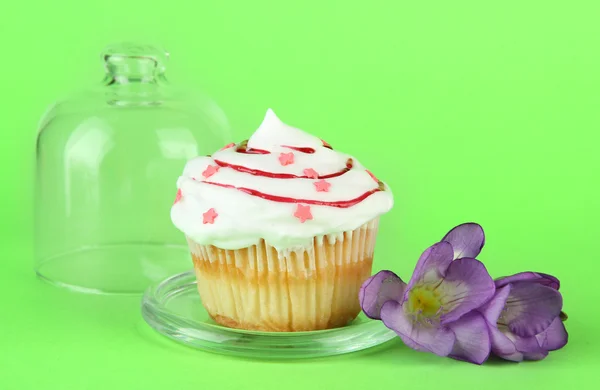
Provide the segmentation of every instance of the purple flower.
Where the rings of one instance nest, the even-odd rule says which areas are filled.
[[[409,283],[405,283],[391,271],[382,271],[368,279],[361,288],[359,297],[362,309],[369,317],[382,320],[387,327],[395,331],[406,345],[414,349],[480,364],[489,357],[491,346],[489,328],[483,314],[476,310],[494,296],[495,286],[483,264],[474,258],[480,251],[484,243],[483,231],[478,224],[464,224],[456,227],[445,236],[442,241],[430,247],[421,255]]]
[[[562,311],[562,297],[559,292],[560,282],[556,277],[544,273],[524,272],[492,281],[483,264],[475,259],[485,244],[485,236],[482,227],[474,223],[466,223],[456,227],[443,237],[441,241],[427,249],[420,258],[408,285],[391,271],[381,271],[367,280],[360,289],[359,298],[363,310],[370,318],[382,320],[387,327],[395,331],[406,345],[414,349],[480,364],[486,360],[491,352],[505,359],[515,361],[544,359],[550,351],[562,348],[568,342],[568,335],[563,323],[567,316]]]
[[[532,272],[525,272],[497,279],[495,283],[497,289],[494,297],[480,309],[488,323],[492,344],[492,350],[494,354],[504,359],[519,362],[525,360],[540,360],[545,358],[549,352],[564,347],[568,340],[568,334],[561,319],[562,297],[559,291],[560,283],[558,279],[550,275]]]

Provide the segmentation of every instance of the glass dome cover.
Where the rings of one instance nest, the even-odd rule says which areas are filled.
[[[119,44],[110,46],[102,53],[106,74],[102,84],[74,94],[50,107],[40,122],[36,153],[35,220],[35,270],[40,277],[55,284],[80,291],[96,293],[141,293],[150,284],[191,268],[185,237],[171,225],[169,213],[176,191],[176,180],[188,160],[199,155],[209,154],[231,141],[227,120],[221,109],[208,97],[192,91],[170,87],[164,77],[168,55],[164,50],[149,45]]]

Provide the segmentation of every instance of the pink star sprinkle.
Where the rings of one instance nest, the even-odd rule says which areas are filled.
[[[305,168],[303,172],[306,177],[316,179],[318,178],[318,174],[314,169],[310,168],[306,169]]]
[[[294,216],[299,219],[301,223],[303,223],[307,220],[311,220],[314,218],[313,217],[310,210],[310,206],[306,206],[299,204],[298,203]]]
[[[374,176],[376,175],[372,174],[369,170],[366,170],[366,171],[371,177],[375,182],[379,183],[379,180]]]
[[[202,175],[204,178],[208,178],[216,173],[220,168],[220,167],[216,165],[214,166],[210,165],[205,169],[207,170],[203,171]]]
[[[330,183],[325,180],[321,180],[313,183],[315,186],[317,192],[329,192],[329,189],[331,185],[331,183]]]
[[[230,143],[224,146],[224,147],[220,149],[221,151],[235,146],[237,144],[233,143]]]
[[[207,212],[203,213],[203,224],[213,224],[218,215],[215,211],[215,209],[214,208],[210,208]]]
[[[279,160],[282,166],[284,166],[289,165],[294,163],[294,154],[291,152],[287,153],[281,153],[279,157]]]
[[[175,204],[181,200],[182,196],[182,194],[181,189],[178,189],[174,203]]]

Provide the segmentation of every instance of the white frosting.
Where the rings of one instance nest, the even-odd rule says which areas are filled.
[[[279,250],[289,250],[311,246],[313,238],[355,229],[391,209],[394,203],[390,189],[382,182],[384,191],[377,191],[352,206],[344,208],[306,203],[301,201],[337,202],[353,200],[381,187],[357,160],[350,156],[325,147],[320,139],[281,122],[269,108],[261,125],[248,141],[247,148],[266,150],[270,154],[249,154],[237,152],[235,146],[216,152],[210,157],[198,157],[188,162],[177,182],[181,197],[171,208],[171,217],[175,226],[200,245],[212,245],[225,249],[239,249],[257,244],[261,238]],[[321,176],[333,174],[344,170],[350,157],[353,161],[353,168],[338,176],[324,179],[330,184],[329,192],[318,192],[314,183],[323,179],[306,178],[279,178],[267,177],[237,170],[225,165],[207,179],[201,174],[210,166],[218,166],[217,162],[275,174],[306,176],[303,170],[311,168]],[[239,188],[252,190],[272,196],[297,199],[299,202],[284,202],[267,199],[245,192]],[[299,204],[309,206],[313,219],[303,222],[294,215]],[[293,153],[294,163],[283,166],[279,159],[281,153]],[[213,208],[218,215],[212,223],[203,223],[203,214]],[[315,153],[305,153],[287,147],[313,148]],[[230,186],[225,187],[210,183]]]

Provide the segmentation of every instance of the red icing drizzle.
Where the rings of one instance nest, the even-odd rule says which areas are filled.
[[[353,199],[341,201],[325,201],[305,199],[299,199],[268,194],[253,189],[242,187],[237,187],[233,185],[214,182],[203,182],[206,184],[213,185],[225,188],[235,189],[257,197],[276,202],[285,203],[301,203],[309,205],[329,206],[339,208],[349,208],[361,202],[373,194],[383,190],[380,188],[375,188]],[[342,176],[353,168],[353,160],[348,158],[345,169],[329,174],[316,176],[312,173],[310,176],[306,175],[298,175],[286,173],[274,173],[246,167],[241,165],[237,165],[215,159],[214,162],[219,166],[254,175],[278,179],[292,179],[296,178],[317,179],[327,179]],[[272,154],[269,151],[247,147],[247,141],[240,144],[235,150],[237,153],[250,154]],[[303,153],[311,154],[315,153],[315,149],[308,147],[298,147],[282,145],[283,147]],[[332,150],[332,147],[323,140],[323,146]]]
[[[247,148],[247,142],[243,142],[236,148],[236,152],[238,153],[249,154],[270,154],[270,152],[265,150],[253,148]]]
[[[321,140],[324,147],[329,149],[333,150],[333,149],[330,144],[323,140]]]
[[[286,203],[301,203],[314,205],[327,206],[341,208],[348,208],[354,206],[375,193],[381,191],[381,188],[376,188],[367,192],[356,198],[343,201],[329,201],[331,202],[324,201],[292,198],[267,194],[256,190],[243,187],[236,187],[232,185],[212,182],[204,182],[204,183],[225,188],[237,189],[250,195],[277,202]]]
[[[237,153],[250,154],[270,154],[270,152],[265,150],[252,148],[241,148],[236,150]]]
[[[182,194],[181,189],[178,189],[174,203],[175,204],[181,200],[182,196]]]
[[[230,143],[224,146],[224,147],[220,149],[221,151],[236,146],[236,144],[234,143]]]
[[[321,175],[315,178],[315,177],[303,175],[301,176],[292,174],[284,173],[275,173],[263,171],[255,169],[248,168],[240,165],[231,164],[223,161],[218,160],[214,160],[216,164],[222,167],[227,167],[236,170],[236,171],[248,173],[253,175],[273,178],[284,179],[303,178],[324,179],[331,178],[343,175],[350,170],[353,166],[353,159],[348,159],[346,166],[346,168],[334,173],[325,175]]]
[[[298,147],[282,145],[282,147],[288,148],[302,153],[311,154],[315,153],[315,149],[308,147]]]
[[[271,152],[262,149],[252,148],[247,148],[247,140],[242,142],[237,146],[236,151],[237,153],[250,154],[270,154]],[[291,149],[302,153],[311,154],[315,153],[317,151],[313,148],[309,147],[300,147],[296,146],[280,145],[283,147]],[[332,147],[325,141],[321,140],[323,144],[323,146],[327,148],[332,149]],[[235,146],[235,144],[229,144],[224,147],[220,150],[224,150],[230,147]]]

